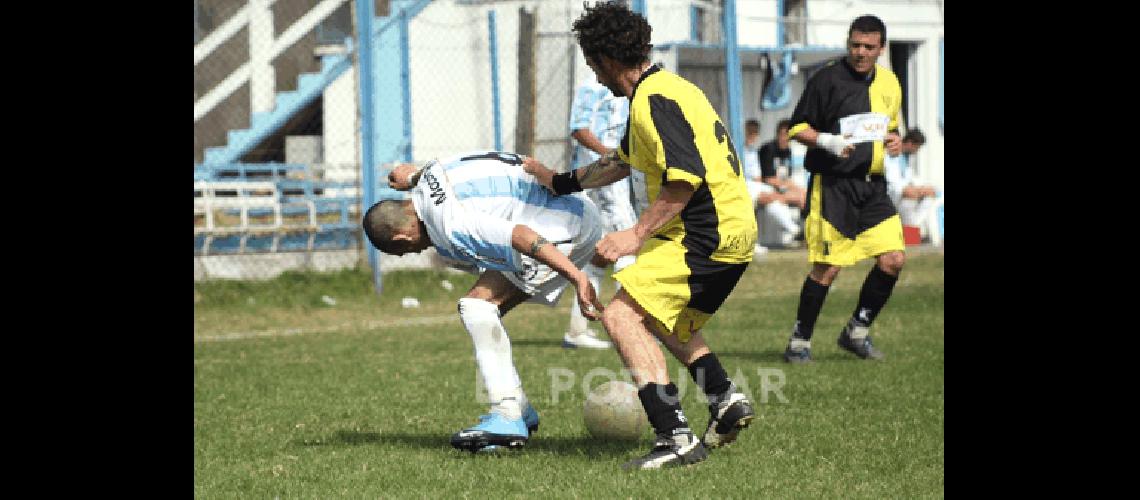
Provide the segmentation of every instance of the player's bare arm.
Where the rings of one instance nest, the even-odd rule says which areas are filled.
[[[613,150],[608,155],[604,155],[596,161],[575,171],[579,184],[584,188],[593,188],[611,184],[627,177],[630,173],[630,165],[619,158],[617,151]]]
[[[596,292],[584,272],[575,266],[569,259],[552,244],[528,226],[520,224],[513,227],[511,243],[514,249],[539,261],[568,279],[576,289],[578,302],[584,316],[591,320],[600,319],[600,312],[604,309],[597,296]]]
[[[414,165],[405,163],[397,165],[390,173],[388,177],[389,186],[396,190],[405,191],[410,189],[415,186],[423,172],[424,168],[419,168]]]
[[[524,171],[534,176],[540,184],[555,194],[566,194],[578,191],[582,189],[598,187],[610,184],[629,176],[631,166],[617,157],[617,153],[614,149],[608,154],[601,157],[597,161],[571,172],[560,174],[556,174],[536,159],[528,157],[524,159],[523,165]],[[555,176],[561,176],[561,180],[556,180]]]
[[[694,194],[694,190],[690,184],[680,181],[671,181],[663,185],[659,196],[642,214],[637,223],[631,229],[608,233],[597,245],[595,254],[608,263],[612,263],[622,256],[635,254],[652,234],[681,212]]]

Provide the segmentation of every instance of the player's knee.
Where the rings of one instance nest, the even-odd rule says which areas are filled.
[[[619,327],[624,318],[622,308],[615,301],[605,308],[601,314],[601,320],[607,332],[612,339],[615,335],[620,336],[624,331]]]
[[[457,301],[457,309],[461,318],[470,318],[484,315],[488,313],[497,314],[498,306],[495,304],[482,298],[472,297],[470,295],[462,298]]]
[[[810,276],[813,280],[822,285],[829,286],[837,277],[842,267],[823,264],[818,264],[813,266]]]
[[[906,259],[905,253],[901,252],[891,252],[881,256],[879,259],[879,267],[885,272],[892,275],[898,275],[904,267]]]
[[[476,332],[498,325],[501,317],[498,305],[485,300],[465,297],[458,300],[458,312],[461,321],[469,333]]]
[[[616,324],[617,318],[617,314],[614,307],[606,307],[601,314],[601,321],[608,332],[613,331]]]

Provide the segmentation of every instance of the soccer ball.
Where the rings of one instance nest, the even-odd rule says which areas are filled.
[[[611,440],[635,440],[642,436],[648,425],[648,419],[639,399],[637,388],[628,382],[613,380],[605,383],[593,389],[588,395],[583,407],[583,415],[587,430],[596,438]]]

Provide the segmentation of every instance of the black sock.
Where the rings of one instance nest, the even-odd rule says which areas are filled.
[[[720,397],[730,390],[732,384],[715,354],[710,352],[698,359],[687,367],[693,379],[701,388],[711,403],[718,403]]]
[[[885,305],[891,294],[898,277],[889,275],[881,270],[878,265],[874,265],[866,278],[861,289],[858,304],[853,314],[851,322],[859,326],[867,327],[871,324]]]
[[[672,383],[665,385],[650,383],[638,391],[639,398],[647,414],[650,423],[657,434],[666,433],[672,435],[675,429],[688,429],[687,419],[684,418],[678,395],[678,388]]]
[[[793,337],[804,340],[810,340],[813,334],[814,326],[827,295],[829,287],[821,284],[812,279],[809,274],[805,279],[801,292],[797,314],[797,320]]]

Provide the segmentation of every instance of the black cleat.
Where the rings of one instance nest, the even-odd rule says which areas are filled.
[[[793,337],[790,341],[783,355],[784,361],[794,364],[802,364],[809,363],[813,361],[810,348],[810,341],[799,339]]]
[[[837,343],[840,347],[858,356],[863,359],[884,360],[886,356],[873,346],[871,336],[867,334],[868,327],[855,326],[850,324],[844,328],[839,337]]]
[[[740,431],[748,427],[755,415],[754,411],[750,402],[744,394],[739,392],[733,387],[721,401],[709,405],[710,419],[703,440],[705,446],[711,450],[735,441]]]
[[[622,468],[627,471],[632,470],[656,469],[667,467],[688,466],[702,461],[707,458],[707,452],[703,444],[694,436],[689,428],[678,428],[670,432],[658,434],[653,447],[647,455],[623,464]]]

